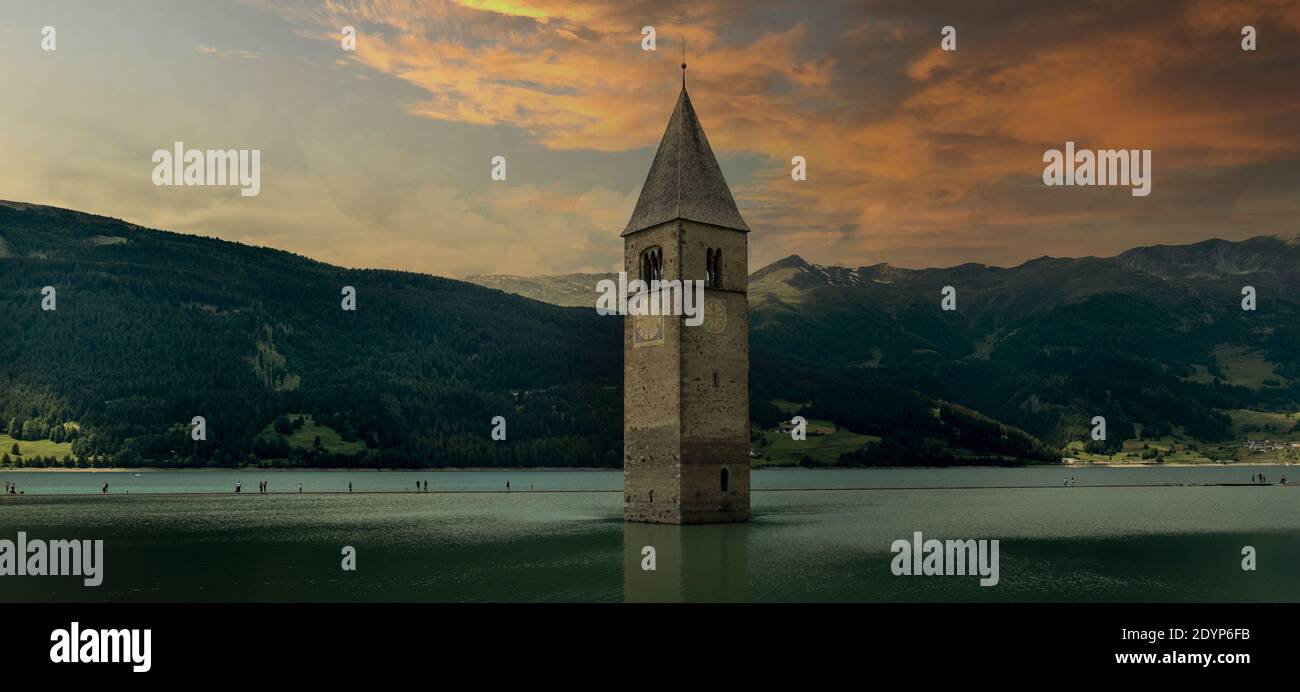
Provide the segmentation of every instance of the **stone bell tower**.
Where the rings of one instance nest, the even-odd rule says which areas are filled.
[[[740,214],[692,106],[683,78],[682,89],[630,220],[623,232],[627,280],[691,280],[705,282],[704,322],[689,327],[681,315],[624,316],[624,515],[626,521],[681,524],[747,521],[750,515],[750,482],[748,380],[747,234],[750,230]]]

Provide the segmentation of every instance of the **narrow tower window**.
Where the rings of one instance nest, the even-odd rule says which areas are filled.
[[[658,247],[652,247],[643,251],[641,255],[640,277],[647,282],[663,279],[663,269],[662,250]]]
[[[729,490],[729,470],[725,467],[721,469],[720,476],[720,488],[722,493],[727,493]]]
[[[721,281],[722,250],[709,248],[706,252],[706,286],[713,288],[721,288]]]

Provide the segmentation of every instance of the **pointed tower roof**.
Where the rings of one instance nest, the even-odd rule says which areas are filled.
[[[657,151],[631,218],[621,235],[625,236],[672,220],[685,219],[747,232],[749,228],[741,216],[683,85],[677,103]]]

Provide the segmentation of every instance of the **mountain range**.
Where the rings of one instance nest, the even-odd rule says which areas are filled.
[[[1242,432],[1234,416],[1250,411],[1277,413],[1290,420],[1300,400],[1300,236],[1262,236],[1240,241],[1212,240],[1187,245],[1138,247],[1111,258],[1039,258],[1009,269],[970,263],[949,268],[909,269],[880,264],[855,268],[812,264],[793,254],[750,275],[751,345],[753,352],[817,371],[852,376],[865,393],[891,386],[965,407],[1030,433],[1054,449],[1090,439],[1095,415],[1106,418],[1109,439],[1090,447],[1114,452],[1144,429],[1146,438],[1174,436],[1195,442],[1226,443]],[[540,299],[577,296],[604,276],[583,274],[548,277],[474,277],[469,280]],[[956,310],[942,310],[945,287],[951,287]],[[1246,286],[1254,290],[1255,310],[1242,309]],[[837,421],[812,398],[808,412]],[[858,423],[859,431],[888,433],[888,427]]]
[[[242,464],[403,467],[452,466],[620,466],[622,443],[622,332],[619,318],[597,316],[592,308],[599,274],[534,277],[478,276],[462,281],[406,272],[339,268],[278,250],[144,228],[118,219],[36,205],[0,201],[0,307],[7,317],[0,355],[0,442],[51,452],[42,460],[24,457],[28,465],[229,466]],[[750,276],[751,416],[760,453],[777,427],[796,413],[854,435],[853,446],[819,462],[856,465],[1051,462],[1088,437],[1094,415],[1107,418],[1108,441],[1088,443],[1094,452],[1115,451],[1128,439],[1170,436],[1211,446],[1239,438],[1242,411],[1290,417],[1300,399],[1300,240],[1266,235],[1248,240],[1137,248],[1113,258],[1040,258],[1010,269],[971,264],[939,269],[822,266],[791,255]],[[1242,286],[1256,289],[1257,310],[1242,310]],[[194,416],[205,419],[206,440],[190,439]],[[955,311],[940,307],[945,286],[955,290]],[[506,440],[491,438],[497,415],[506,423]],[[356,310],[342,309],[347,286],[355,290]],[[54,289],[54,310],[43,309],[46,286]]]

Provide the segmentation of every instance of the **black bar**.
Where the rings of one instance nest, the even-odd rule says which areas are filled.
[[[959,670],[1076,672],[1104,672],[1115,675],[1245,673],[1294,668],[1296,604],[1113,604],[607,605],[263,604],[4,604],[0,643],[6,672],[39,673],[39,679],[120,676],[138,680],[203,678],[207,675],[291,679],[317,675],[438,674],[472,667],[489,671],[504,668],[535,671],[548,678],[623,666],[669,675],[686,667],[724,660],[747,666],[753,674],[784,668],[819,676],[837,670],[864,674],[878,666],[943,673]],[[75,623],[86,629],[150,629],[150,671],[135,673],[130,663],[52,663],[51,633]],[[1248,655],[1241,663],[1158,662],[1164,654]],[[1117,654],[1156,654],[1157,663],[1116,663]],[[1165,632],[1156,641],[1125,636],[1125,632]],[[1184,629],[1186,639],[1170,640],[1171,627]]]

